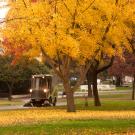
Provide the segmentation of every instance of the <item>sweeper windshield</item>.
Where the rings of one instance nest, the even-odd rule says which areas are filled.
[[[49,76],[45,75],[47,76],[43,75],[34,75],[32,76],[31,85],[31,89],[36,90],[42,90],[47,89],[51,90],[52,76],[48,75]]]

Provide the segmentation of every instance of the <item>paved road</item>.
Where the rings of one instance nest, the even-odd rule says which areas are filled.
[[[26,107],[24,108],[23,105],[13,105],[9,106],[0,106],[0,110],[11,110],[22,109],[29,109],[29,107]]]
[[[34,107],[23,107],[23,105],[13,105],[9,106],[0,106],[0,110],[15,110],[20,109],[18,110],[23,109],[21,110],[25,109],[29,109],[34,108]],[[62,103],[58,103],[57,106],[62,106],[67,104],[64,102]],[[37,107],[35,107],[35,108],[36,108]]]
[[[17,110],[18,108],[19,110],[22,109],[23,110],[23,109],[30,109],[30,108],[34,108],[34,107],[23,107],[23,105],[8,105],[8,106],[7,105],[6,106],[0,106],[0,110]],[[56,104],[56,106],[63,106],[66,105],[66,102],[59,102]],[[26,99],[24,101],[26,101]],[[28,100],[29,101],[29,100]],[[35,108],[36,108],[36,107]]]

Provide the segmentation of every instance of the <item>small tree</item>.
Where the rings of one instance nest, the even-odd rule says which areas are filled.
[[[116,80],[115,83],[117,87],[121,86],[122,84],[122,78],[124,77],[125,73],[126,64],[124,60],[121,59],[123,58],[116,57],[114,61],[114,63],[110,69],[107,71],[109,71],[109,75],[114,76],[115,76]]]
[[[0,57],[0,65],[1,63],[0,72],[0,80],[6,82],[6,83],[8,87],[9,92],[9,96],[8,97],[10,101],[12,99],[11,95],[12,97],[12,92],[14,84],[20,80],[21,70],[18,70],[15,66],[11,65],[12,59],[11,57]]]
[[[117,78],[119,79],[117,80],[116,81],[116,86],[120,86],[122,84],[121,82],[122,78],[126,76],[127,75],[133,77],[133,87],[132,98],[134,101],[135,87],[135,58],[134,54],[125,52],[123,56],[123,59],[117,58],[119,57],[115,58],[115,60],[113,65],[109,70],[109,74],[116,77]]]

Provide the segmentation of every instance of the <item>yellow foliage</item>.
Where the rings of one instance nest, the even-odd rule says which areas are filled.
[[[90,60],[94,58],[100,56],[100,51],[101,51],[110,57],[116,55],[121,55],[124,47],[130,51],[130,47],[127,38],[131,38],[132,33],[132,29],[128,25],[129,21],[135,23],[135,2],[131,1],[127,2],[127,0],[119,0],[116,5],[116,0],[69,0],[45,1],[30,2],[29,0],[19,0],[11,3],[11,8],[7,17],[7,23],[3,31],[3,37],[7,39],[15,49],[20,45],[31,46],[22,54],[26,55],[30,55],[32,57],[38,56],[41,52],[40,51],[41,46],[47,54],[52,58],[56,58],[58,53],[61,55],[66,55],[82,63],[89,59]],[[108,25],[110,25],[108,32],[106,32]],[[111,47],[113,43],[115,47]]]

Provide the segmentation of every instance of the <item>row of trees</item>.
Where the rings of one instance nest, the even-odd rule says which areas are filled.
[[[93,81],[93,92],[95,100],[95,105],[100,105],[98,94],[96,81],[98,73],[109,67],[112,63],[114,56],[122,56],[124,50],[131,51],[131,45],[129,41],[133,38],[132,37],[133,33],[132,26],[135,22],[134,17],[135,17],[134,10],[135,2],[132,0],[109,0],[111,1],[105,0],[51,0],[39,1],[19,0],[11,3],[11,8],[7,17],[5,21],[6,23],[5,27],[2,31],[4,40],[4,44],[7,53],[11,53],[15,56],[16,60],[22,55],[33,57],[37,57],[42,53],[43,57],[45,58],[45,62],[47,62],[61,79],[67,96],[67,111],[71,112],[75,112],[75,105],[73,96],[74,92],[84,80],[87,75],[88,80],[92,80],[88,78],[90,75]],[[70,83],[70,74],[76,73],[77,71],[79,78],[73,88]]]

